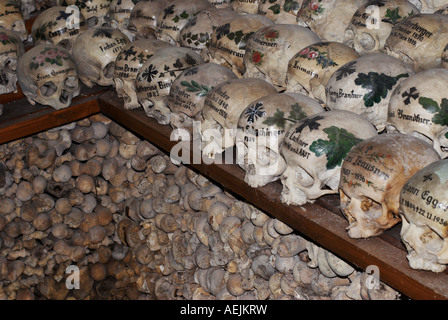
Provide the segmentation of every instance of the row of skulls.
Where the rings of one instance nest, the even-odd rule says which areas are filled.
[[[340,206],[349,223],[348,235],[353,238],[366,238],[375,236],[401,222],[403,242],[408,250],[408,259],[412,268],[441,272],[448,263],[448,197],[444,191],[447,184],[448,120],[448,98],[444,90],[448,85],[448,16],[445,11],[448,1],[386,0],[289,0],[179,1],[91,0],[55,4],[41,13],[34,21],[31,37],[34,47],[24,52],[21,35],[13,33],[15,23],[0,23],[0,41],[3,46],[1,84],[3,94],[16,90],[15,86],[3,90],[16,79],[29,102],[49,105],[57,109],[68,107],[72,98],[80,94],[80,82],[87,86],[112,86],[123,100],[125,109],[143,108],[147,116],[164,125],[171,125],[179,134],[199,141],[202,155],[208,159],[214,159],[236,146],[238,163],[245,172],[245,182],[255,189],[277,180],[282,183],[281,201],[289,205],[303,205],[327,194],[340,194]],[[14,7],[17,12],[20,6],[12,0],[1,0],[1,5]]]

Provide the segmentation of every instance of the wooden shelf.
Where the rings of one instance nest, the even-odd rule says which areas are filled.
[[[364,270],[371,265],[377,266],[380,271],[380,280],[384,282],[411,299],[448,299],[448,274],[414,270],[409,267],[406,257],[406,251],[399,237],[400,225],[396,226],[381,236],[368,239],[353,239],[348,236],[346,230],[348,222],[340,213],[338,196],[325,196],[314,203],[301,206],[287,206],[280,201],[281,185],[278,181],[269,184],[261,188],[251,188],[244,181],[244,171],[236,165],[230,164],[201,164],[188,164],[228,191],[244,199],[255,206],[277,218],[295,229],[301,234],[359,268]],[[142,109],[124,110],[122,100],[111,90],[100,95],[98,101],[101,112],[110,118],[168,153],[179,142],[170,140],[171,127],[158,124],[155,120],[147,117]]]

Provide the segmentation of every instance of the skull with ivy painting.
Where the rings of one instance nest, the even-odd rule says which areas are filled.
[[[245,182],[254,188],[263,186],[270,182],[277,180],[286,168],[286,160],[280,155],[279,147],[283,140],[288,129],[293,125],[304,118],[324,111],[324,109],[317,101],[299,93],[286,92],[268,95],[255,100],[246,107],[241,114],[238,121],[238,128],[236,140],[238,153],[239,165],[245,172]]]
[[[326,105],[329,109],[336,110],[345,110],[354,112],[362,116],[368,120],[381,132],[385,129],[387,117],[388,104],[393,91],[400,82],[414,74],[412,66],[396,58],[394,58],[386,54],[379,53],[377,54],[368,54],[344,64],[333,73],[326,85]]]
[[[344,159],[353,147],[364,140],[374,137],[378,135],[374,126],[364,118],[351,111],[333,110],[316,114],[305,118],[293,125],[287,132],[280,148],[281,155],[286,159],[287,167],[281,176],[282,187],[281,200],[285,204],[300,205],[313,201],[326,194],[334,194],[338,193],[341,166]]]

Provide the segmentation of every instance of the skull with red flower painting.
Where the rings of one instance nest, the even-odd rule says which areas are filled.
[[[339,189],[340,193],[340,202],[342,211],[348,220],[349,224],[347,228],[348,234],[351,238],[366,238],[379,235],[401,221],[399,214],[399,199],[401,190],[405,183],[417,172],[431,163],[440,160],[440,157],[431,145],[420,139],[409,135],[397,133],[384,133],[355,145],[346,157],[342,165]]]
[[[23,44],[18,34],[12,31],[6,29],[0,26],[0,94],[10,93],[13,92],[17,92],[17,72],[16,74],[18,60],[21,55],[25,52]]]
[[[267,26],[255,32],[247,41],[244,59],[244,63],[246,70],[243,77],[250,78],[261,78],[271,83],[276,86],[281,90],[286,89],[286,79],[288,64],[289,60],[299,51],[305,47],[314,43],[320,42],[320,38],[313,32],[307,28],[291,24],[277,24],[273,26]]]

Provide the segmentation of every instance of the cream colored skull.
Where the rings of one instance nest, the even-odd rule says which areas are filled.
[[[367,3],[369,0],[304,0],[301,8],[297,14],[297,22],[301,25],[309,27],[313,31],[324,41],[331,41],[342,42],[344,37],[344,33],[353,15],[359,7]]]
[[[414,14],[420,13],[418,9],[407,0],[382,0],[374,2],[370,2],[360,7],[354,14],[349,25],[345,31],[344,43],[352,47],[361,54],[380,52],[385,52],[384,45],[393,27],[403,19]]]
[[[108,12],[109,23],[112,28],[117,29],[127,36],[131,42],[134,40],[134,35],[128,28],[130,16],[133,9],[136,3],[141,0],[112,0],[109,7],[109,14]]]
[[[326,101],[325,88],[332,74],[341,66],[355,59],[359,58],[359,54],[353,49],[339,42],[319,42],[305,47],[299,51],[289,60],[288,65],[286,79],[286,90],[292,92],[302,92],[319,101],[324,103]]]
[[[422,139],[432,145],[442,158],[448,157],[448,122],[445,116],[448,105],[448,95],[446,91],[448,84],[448,69],[435,68],[420,72],[404,80],[393,92],[390,99],[389,104],[387,123],[387,132],[398,132],[415,136]]]
[[[8,30],[15,31],[20,37],[22,41],[28,40],[28,32],[26,29],[25,23],[20,5],[20,3],[16,0],[0,0],[0,27],[3,27]]]
[[[157,23],[157,18],[159,14],[166,6],[166,0],[152,0],[150,1],[141,1],[136,4],[133,9],[130,16],[128,27],[129,32],[132,33],[136,40],[147,38],[155,38],[155,34]]]
[[[342,66],[333,73],[326,85],[326,106],[330,109],[347,110],[360,114],[372,123],[377,129],[379,133],[385,129],[387,118],[388,102],[394,88],[402,81],[414,73],[412,67],[398,59],[392,57],[385,54],[378,53],[365,55]]]
[[[366,238],[379,235],[401,221],[398,212],[400,191],[407,180],[419,170],[431,163],[440,159],[439,155],[430,145],[418,138],[408,135],[397,133],[393,134],[384,133],[360,143],[352,149],[343,162],[339,187],[340,191],[340,202],[342,211],[348,220],[349,224],[347,228],[348,234],[351,238]]]
[[[265,16],[276,23],[287,24],[297,24],[297,14],[301,7],[303,0],[261,0],[258,7],[258,14]]]
[[[78,6],[81,15],[85,18],[86,24],[89,28],[105,26],[109,23],[109,11],[111,0],[83,0],[81,3],[77,0],[64,0],[69,5],[73,5]]]
[[[246,107],[253,101],[269,94],[278,93],[275,87],[262,79],[250,78],[235,79],[224,82],[216,86],[207,94],[202,111],[203,119],[201,125],[201,134],[203,143],[202,154],[214,160],[216,154],[221,154],[226,148],[234,147],[239,116]]]
[[[148,59],[160,50],[167,47],[171,47],[171,45],[167,42],[155,39],[145,39],[141,40],[137,40],[126,45],[118,55],[115,61],[114,74],[113,78],[117,95],[124,98],[124,109],[132,109],[140,107],[137,97],[135,83],[138,72],[146,60]]]
[[[239,118],[236,140],[239,164],[245,171],[245,182],[254,188],[263,186],[270,182],[277,180],[286,168],[286,161],[280,154],[279,148],[284,139],[286,133],[292,125],[306,117],[323,112],[324,109],[317,101],[299,93],[286,92],[267,95],[252,102],[244,109]]]
[[[75,39],[83,32],[87,30],[87,27],[85,23],[85,18],[78,12],[71,7],[57,6],[47,9],[37,16],[32,26],[31,34],[35,44],[40,44],[42,43],[59,45],[71,52]]]
[[[226,23],[218,26],[213,31],[209,45],[208,51],[202,51],[209,61],[229,67],[238,77],[242,77],[245,71],[244,60],[244,56],[246,48],[246,44],[249,37],[258,30],[266,26],[272,26],[274,23],[267,18],[259,15],[245,14],[232,19]]]
[[[439,10],[444,9],[448,4],[446,0],[408,0],[419,9],[421,13],[434,13]]]
[[[171,46],[158,51],[142,65],[138,72],[136,79],[136,89],[138,101],[144,109],[147,116],[151,118],[155,118],[160,124],[169,124],[170,120],[171,112],[165,101],[166,97],[169,93],[173,82],[184,70],[205,63],[200,55],[188,48]]]
[[[41,44],[34,47],[22,55],[19,59],[17,70],[18,82],[23,93],[29,102],[34,105],[36,102],[43,105],[48,105],[56,109],[66,108],[71,104],[72,98],[80,94],[80,88],[75,64],[68,51],[59,46],[50,44]]]
[[[262,0],[232,0],[231,2],[230,0],[231,6],[235,12],[242,15],[247,14],[257,14],[258,12],[258,8],[261,1]]]
[[[209,9],[201,11],[191,19],[188,22],[181,30],[179,38],[179,46],[188,47],[201,54],[202,50],[206,48],[210,41],[214,28],[225,23],[239,15],[230,8],[224,8],[222,9]]]
[[[4,94],[13,92],[17,92],[17,72],[16,74],[18,60],[23,54],[25,50],[22,41],[17,33],[6,29],[0,26],[0,94]]]
[[[182,128],[187,130],[191,137],[193,134],[193,121],[200,121],[202,118],[202,111],[205,99],[209,91],[219,84],[229,80],[238,78],[231,70],[223,66],[209,62],[185,70],[174,80],[167,98],[167,104],[171,111],[171,116],[170,123],[173,128]]]
[[[439,14],[417,14],[409,17],[394,26],[384,46],[386,53],[402,60],[412,65],[416,72],[432,68],[441,67],[443,50],[448,42],[448,16]]]
[[[352,147],[364,140],[378,135],[375,128],[365,119],[355,113],[349,111],[333,110],[310,116],[300,121],[290,128],[287,132],[280,150],[287,163],[287,167],[281,177],[283,188],[281,195],[281,201],[286,204],[301,205],[314,200],[326,194],[334,194],[338,192],[341,166],[344,159]]]
[[[167,41],[174,45],[179,45],[180,33],[183,28],[195,15],[204,10],[213,9],[213,5],[207,0],[193,0],[189,1],[175,0],[168,4],[157,17],[157,25],[156,38]]]
[[[400,214],[402,218],[401,238],[406,247],[408,253],[407,258],[411,268],[436,272],[444,272],[448,263],[448,217],[447,213],[448,207],[448,199],[446,190],[448,186],[448,159],[443,159],[430,164],[420,170],[408,180],[403,187],[400,194]]]
[[[107,86],[114,85],[113,74],[114,76],[115,62],[118,55],[125,46],[130,43],[128,37],[119,30],[105,27],[94,27],[80,34],[74,43],[72,52],[74,60],[77,66],[79,78],[86,86],[91,87],[96,84],[102,86]]]
[[[305,27],[289,24],[276,24],[276,25],[264,27],[254,33],[247,41],[244,59],[244,63],[246,70],[243,77],[250,78],[261,78],[277,86],[279,91],[286,89],[286,78],[289,60],[299,51],[305,47],[314,43],[320,42],[320,38],[313,32]]]

